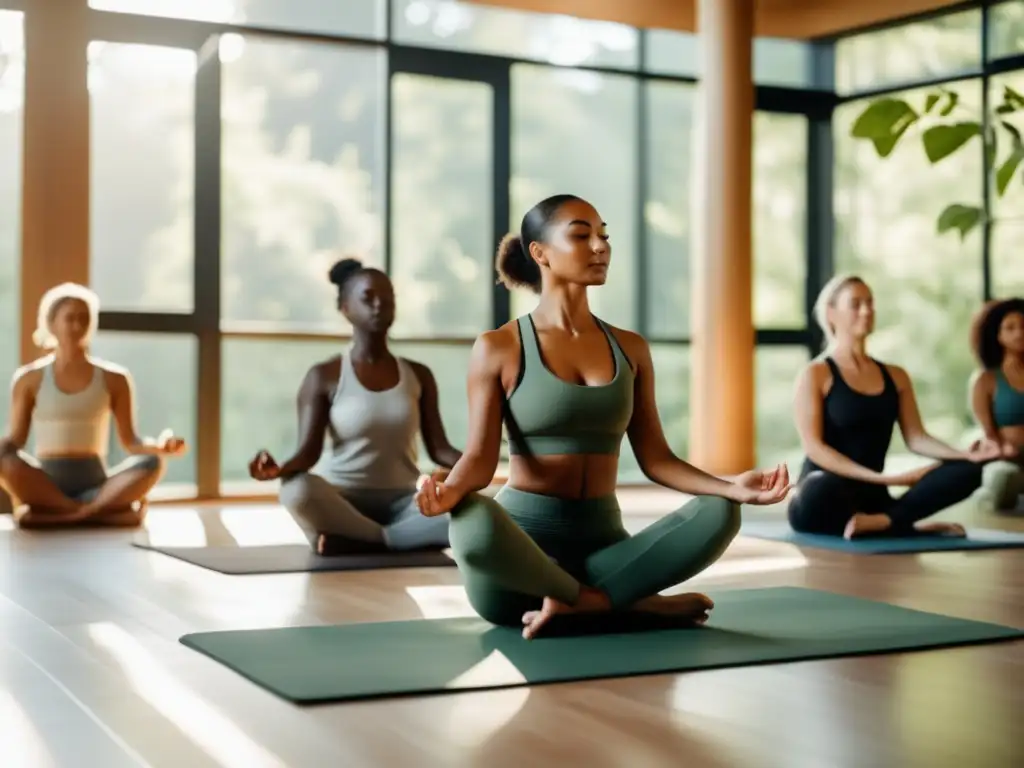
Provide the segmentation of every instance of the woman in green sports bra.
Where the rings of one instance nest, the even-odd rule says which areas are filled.
[[[694,593],[662,597],[657,593],[693,577],[719,558],[740,529],[740,503],[771,504],[783,500],[791,487],[785,465],[766,472],[752,470],[733,478],[717,478],[686,463],[673,454],[663,434],[654,397],[654,374],[649,347],[641,335],[607,326],[590,313],[586,288],[606,283],[611,252],[605,224],[592,205],[573,195],[557,195],[539,203],[524,216],[519,234],[506,236],[498,250],[497,270],[508,288],[526,286],[541,295],[534,312],[478,337],[471,356],[468,385],[470,424],[467,448],[446,479],[425,478],[416,499],[422,513],[429,516],[451,512],[450,543],[471,603],[480,616],[495,624],[523,626],[523,636],[530,640],[555,614],[627,611],[668,614],[702,624],[713,606],[706,596]],[[697,497],[631,538],[624,528],[615,494],[620,442],[627,433],[641,468],[653,482]],[[476,493],[490,484],[499,458],[503,419],[508,431],[511,458],[509,482],[492,498]]]
[[[974,351],[982,367],[972,380],[971,391],[972,410],[985,435],[983,439],[997,443],[1001,447],[1002,459],[984,466],[982,485],[974,495],[976,502],[990,511],[1015,509],[1024,493],[1024,375],[1024,298],[1012,298],[988,303],[975,318],[972,336]]]

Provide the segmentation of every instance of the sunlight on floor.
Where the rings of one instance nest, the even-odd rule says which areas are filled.
[[[45,740],[28,715],[13,695],[0,686],[0,742],[4,756],[4,768],[18,768],[22,765],[26,768],[47,768],[58,765],[55,757],[48,748]]]
[[[239,546],[256,546],[294,544],[307,544],[306,537],[290,515],[284,509],[276,508],[254,510],[245,508],[226,508],[220,512],[221,520]]]
[[[701,573],[701,576],[714,577],[765,573],[800,569],[809,567],[807,559],[794,547],[794,553],[788,556],[772,557],[734,558],[720,560]]]
[[[416,604],[424,619],[437,619],[470,616],[475,615],[466,595],[464,588],[460,585],[445,585],[443,586],[414,586],[406,587],[405,591]]]
[[[258,766],[286,768],[285,763],[253,741],[230,719],[177,681],[176,677],[164,669],[160,662],[129,634],[113,623],[98,623],[88,625],[88,634],[96,644],[108,652],[120,666],[128,682],[141,698],[172,723],[188,738],[221,765],[254,768]]]

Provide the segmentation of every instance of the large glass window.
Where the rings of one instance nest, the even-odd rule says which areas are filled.
[[[304,42],[278,42],[248,36],[226,35],[221,39],[223,180],[222,195],[222,319],[227,322],[248,321],[279,329],[289,325],[341,328],[334,291],[326,277],[332,264],[342,256],[353,255],[373,264],[382,265],[386,74],[385,53],[376,49]]]
[[[0,165],[5,169],[0,175],[0,376],[7,383],[19,362],[20,263],[22,123],[23,119],[24,75],[23,14],[0,10]],[[8,391],[6,387],[0,399],[0,421],[6,431],[9,402]]]
[[[563,66],[602,66],[625,69],[637,69],[639,53],[639,32],[634,28],[616,23],[576,18],[563,15],[533,13],[454,0],[392,0],[394,38],[398,43],[499,55],[536,60]]]
[[[346,351],[341,343],[332,341],[300,342],[293,341],[230,339],[223,342],[222,434],[221,461],[222,492],[228,493],[251,484],[248,474],[248,463],[257,450],[265,448],[280,460],[286,459],[296,448],[298,435],[296,397],[304,376],[311,365]],[[459,449],[463,449],[468,429],[468,412],[465,404],[466,378],[471,347],[467,344],[412,344],[395,342],[390,346],[394,354],[425,364],[430,368],[437,383],[442,417],[450,442]],[[433,466],[421,445],[420,464],[425,471]],[[258,387],[252,385],[254,375],[258,375],[260,383]]]
[[[973,365],[967,335],[970,319],[980,304],[982,293],[982,245],[979,227],[974,229],[963,242],[956,233],[937,234],[936,223],[940,213],[951,203],[980,206],[984,181],[981,151],[962,150],[931,166],[916,136],[910,136],[887,158],[879,158],[871,144],[850,137],[851,126],[866,104],[857,101],[840,107],[835,116],[835,259],[837,271],[858,273],[868,281],[875,295],[876,327],[869,350],[876,358],[905,367],[914,382],[921,411],[930,431],[946,439],[960,440],[972,424],[965,392]],[[959,94],[963,120],[977,120],[981,94],[978,80],[949,86]],[[917,102],[925,97],[921,90],[899,95]]]
[[[512,140],[511,227],[517,231],[524,213],[542,198],[559,193],[576,194],[592,202],[607,223],[612,247],[612,266],[607,284],[591,293],[591,305],[595,313],[612,324],[632,328],[636,326],[637,218],[637,119],[639,88],[637,80],[626,76],[519,64],[512,66]],[[534,296],[517,291],[512,298],[515,313],[527,312],[536,304]]]
[[[492,207],[487,204],[493,194],[493,90],[488,84],[399,73],[392,79],[392,164],[391,273],[396,286],[397,314],[395,336],[471,336],[492,325],[493,247]]]
[[[1013,0],[992,7],[989,13],[989,23],[988,27],[989,41],[989,57],[992,59],[1024,53],[1024,0]]]
[[[810,46],[806,42],[777,38],[755,38],[753,49],[754,79],[757,84],[798,88],[816,85]],[[700,39],[696,34],[660,29],[647,30],[644,69],[655,73],[695,78],[700,76]]]
[[[998,114],[999,124],[994,125],[996,140],[996,166],[991,181],[992,190],[990,200],[993,218],[1007,218],[1024,219],[1024,164],[1020,157],[1020,136],[1024,130],[1024,111],[1019,105],[1017,111],[1010,114]],[[1006,100],[1015,103],[1015,98],[1024,95],[1024,70],[991,77],[989,82],[990,92],[989,107],[995,111]],[[1012,175],[1004,179],[1000,172],[1012,171]],[[1001,194],[998,189],[1000,182],[1005,185]]]
[[[168,461],[166,473],[162,482],[163,490],[177,490],[183,495],[193,495],[196,476],[196,405],[197,349],[196,337],[189,335],[154,334],[100,331],[94,340],[91,351],[98,357],[125,367],[129,370],[135,385],[137,427],[141,436],[155,437],[166,427],[187,441],[189,449],[185,455]],[[112,424],[109,464],[115,464],[126,456],[116,435],[116,427]]]
[[[1012,296],[1024,297],[1024,259],[1022,255],[1024,239],[1024,216],[1018,219],[997,220],[993,226],[990,244],[990,254],[992,293],[995,298],[1004,298]]]
[[[383,37],[386,29],[386,0],[88,0],[90,7],[100,10],[155,16],[179,18],[326,34],[377,37]]]
[[[692,134],[695,117],[695,88],[687,84],[654,81],[646,84],[645,109],[646,182],[643,225],[646,229],[647,299],[644,309],[649,333],[656,338],[684,338],[688,336],[690,319],[690,280],[692,152]]]
[[[796,479],[803,453],[795,426],[793,400],[795,381],[809,360],[808,351],[805,347],[773,346],[759,346],[755,354],[756,462],[758,466],[765,467],[788,461],[791,477]]]
[[[100,294],[105,310],[190,312],[193,307],[194,84],[197,57],[194,51],[144,45],[92,42],[89,46],[88,80],[91,104],[90,274],[92,287]]]
[[[805,293],[806,271],[807,130],[807,118],[797,115],[757,112],[754,120],[753,173],[754,216],[753,229],[754,257],[753,313],[755,326],[759,328],[801,328],[806,326]]]
[[[887,84],[907,82],[981,68],[981,12],[978,8],[840,39],[836,46],[836,90],[841,93],[849,93]]]
[[[681,458],[686,459],[688,455],[690,420],[689,407],[690,385],[690,364],[689,347],[684,344],[656,343],[651,345],[652,360],[655,372],[655,396],[664,433],[671,448]],[[628,483],[648,482],[639,467],[627,435],[623,440],[620,453],[619,482]]]

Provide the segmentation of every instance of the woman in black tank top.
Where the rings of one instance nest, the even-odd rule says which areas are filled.
[[[874,311],[870,288],[857,276],[835,277],[821,293],[814,312],[830,343],[828,356],[811,363],[798,380],[796,399],[796,422],[807,457],[789,507],[789,520],[795,531],[851,537],[869,534],[902,535],[929,533],[964,536],[962,525],[922,520],[967,498],[981,483],[981,464],[996,457],[997,447],[984,443],[963,452],[931,436],[923,427],[910,380],[904,369],[877,361],[865,354],[866,341],[873,329]],[[899,423],[905,442],[912,452],[938,461],[905,473],[886,474],[885,461],[895,425]],[[910,486],[900,498],[891,497],[888,486]]]

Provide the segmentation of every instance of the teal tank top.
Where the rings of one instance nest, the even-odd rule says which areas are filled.
[[[997,427],[1007,427],[1024,426],[1024,391],[1015,389],[1005,377],[1004,373],[1000,370],[995,370],[995,377],[996,382],[992,405],[993,418]]]
[[[605,334],[614,360],[615,373],[612,380],[605,385],[589,386],[565,382],[550,371],[543,361],[537,334],[531,315],[518,318],[521,349],[520,377],[516,387],[505,403],[504,416],[508,434],[510,455],[618,454],[621,442],[632,416],[635,377],[629,362],[614,336],[602,321],[595,319]]]

